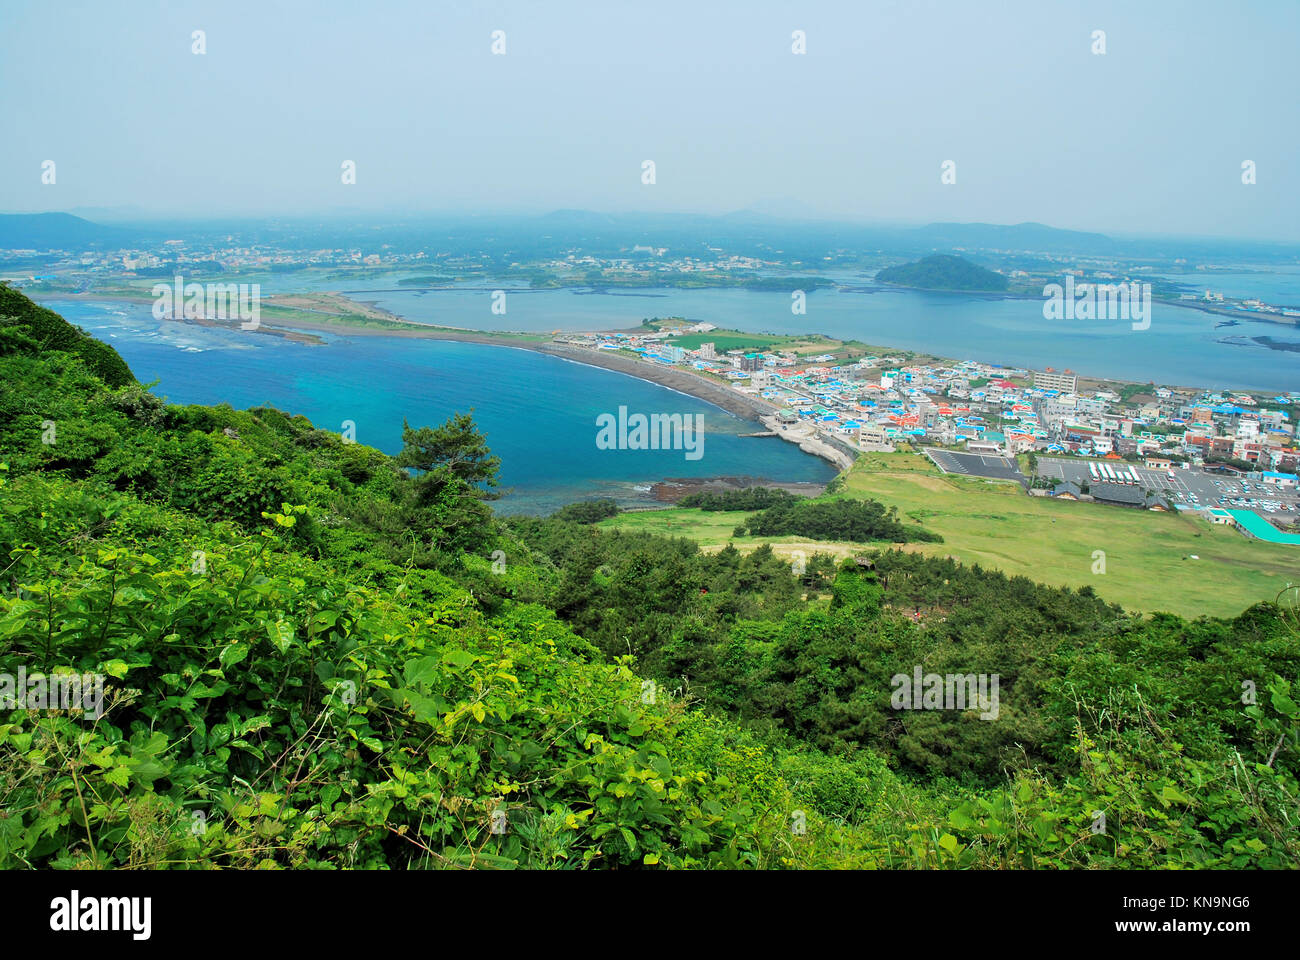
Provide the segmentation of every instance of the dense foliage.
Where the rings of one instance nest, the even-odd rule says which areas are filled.
[[[788,505],[803,498],[786,490],[754,486],[738,490],[701,492],[689,495],[678,502],[678,507],[697,508],[708,511],[749,510],[763,510],[771,507]]]
[[[112,348],[64,321],[59,315],[34,303],[20,292],[0,281],[0,354],[20,349],[57,350],[77,356],[92,373],[111,386],[122,386],[135,381],[126,364]]]
[[[18,676],[96,674],[106,679],[102,713],[0,702],[0,867],[1086,867],[1297,866],[1300,633],[1291,610],[1263,603],[1231,621],[1129,616],[1093,596],[891,549],[837,563],[821,555],[785,561],[767,547],[706,553],[685,541],[601,530],[597,507],[500,522],[487,507],[496,465],[468,417],[410,431],[402,457],[390,458],[275,410],[166,406],[116,369],[116,363],[43,315],[45,335],[0,318],[0,698]],[[970,709],[894,710],[892,678],[918,668],[940,674],[998,674],[1001,704],[995,721]]]
[[[595,523],[619,514],[619,509],[615,501],[611,497],[593,500],[576,502],[565,506],[556,512],[556,517],[586,524]]]
[[[899,521],[895,507],[887,508],[877,501],[840,499],[826,501],[794,500],[771,507],[747,518],[736,529],[736,536],[796,536],[809,539],[863,543],[882,541],[895,543],[916,542],[942,542],[941,536],[914,523],[909,525]]]

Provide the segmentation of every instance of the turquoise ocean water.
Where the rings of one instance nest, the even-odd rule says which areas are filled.
[[[115,346],[142,382],[159,381],[153,391],[175,403],[230,404],[238,409],[262,404],[306,416],[319,427],[341,433],[345,420],[355,422],[356,440],[392,453],[399,449],[403,417],[413,425],[438,424],[454,413],[472,410],[494,453],[502,458],[503,512],[544,512],[585,497],[612,496],[626,505],[648,504],[648,485],[663,478],[749,476],[785,481],[826,482],[836,473],[830,465],[779,439],[739,436],[762,428],[695,398],[629,376],[524,350],[475,344],[376,337],[329,337],[325,346],[308,346],[261,335],[180,325],[154,320],[147,306],[48,299],[46,304],[89,332]],[[597,415],[616,412],[621,404],[630,412],[703,415],[703,456],[687,460],[684,451],[601,450],[596,447]]]

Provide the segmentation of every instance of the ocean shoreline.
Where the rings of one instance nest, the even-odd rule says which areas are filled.
[[[608,351],[595,350],[543,340],[533,341],[477,332],[435,327],[403,321],[421,329],[397,330],[352,327],[344,324],[295,322],[284,326],[310,329],[342,335],[393,336],[461,342],[528,350],[568,361],[608,370],[658,385],[711,404],[742,419],[760,424],[785,441],[795,444],[803,452],[826,461],[841,472],[851,467],[857,452],[846,440],[835,443],[824,438],[809,436],[778,423],[775,415],[782,407],[761,398],[745,394],[683,369],[657,365]]]
[[[389,314],[394,324],[401,324],[403,328],[367,327],[325,321],[287,320],[265,321],[252,332],[273,336],[290,336],[296,331],[312,331],[341,336],[388,337],[441,340],[528,350],[571,362],[607,370],[661,386],[708,403],[742,419],[762,425],[784,440],[795,444],[805,453],[828,462],[841,472],[851,466],[854,454],[849,444],[844,443],[838,448],[823,440],[794,434],[774,423],[778,406],[759,397],[747,395],[680,368],[660,367],[642,360],[550,341],[422,324]],[[222,326],[216,322],[177,320],[173,322],[208,326]],[[97,299],[92,294],[45,298],[46,299]],[[140,303],[153,302],[142,298],[111,298]]]
[[[501,336],[442,328],[394,332],[398,335],[530,350],[559,359],[608,370],[658,385],[706,402],[743,419],[760,424],[782,439],[798,446],[801,451],[824,460],[842,472],[851,466],[857,452],[846,441],[836,445],[822,438],[808,436],[778,424],[775,416],[781,407],[759,397],[747,395],[680,368],[664,367],[612,353],[546,341],[512,341]],[[314,324],[310,327],[325,332],[348,334],[357,329],[342,325]],[[389,331],[366,328],[366,335],[383,336]]]

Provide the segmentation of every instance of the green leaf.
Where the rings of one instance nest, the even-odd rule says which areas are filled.
[[[152,788],[154,780],[166,775],[172,767],[156,758],[166,749],[168,742],[167,737],[162,732],[156,732],[145,742],[137,742],[143,739],[142,733],[133,738],[131,756],[127,763],[131,770],[130,776],[147,788]]]
[[[277,650],[282,654],[286,652],[294,639],[295,633],[293,625],[282,619],[272,623],[267,623],[267,629],[269,638]]]
[[[443,710],[443,705],[439,699],[425,696],[409,689],[403,689],[398,692],[405,700],[410,707],[413,717],[417,722],[428,723],[435,721]]]
[[[1192,799],[1180,791],[1171,784],[1164,787],[1159,797],[1166,807],[1173,803],[1189,804],[1193,803]]]
[[[463,650],[451,648],[443,651],[441,658],[442,662],[457,667],[467,667],[473,664],[477,659],[473,654]]]
[[[219,663],[223,669],[227,669],[241,662],[248,656],[249,650],[249,646],[244,643],[233,643],[223,648],[219,655]]]
[[[109,675],[117,679],[121,679],[125,677],[130,665],[120,659],[113,659],[102,664],[103,671]]]
[[[974,823],[969,814],[969,804],[964,804],[959,807],[951,811],[948,818],[948,822],[951,827],[960,830],[965,830],[970,828]]]
[[[1271,689],[1271,704],[1275,710],[1292,719],[1296,719],[1300,714],[1300,708],[1289,695],[1289,684],[1283,684]]]
[[[429,688],[438,680],[442,673],[441,662],[433,657],[425,656],[406,662],[403,668],[403,674],[405,685],[409,687],[420,687]]]
[[[619,831],[629,847],[632,853],[635,854],[637,847],[637,843],[635,835],[626,827],[619,827]]]

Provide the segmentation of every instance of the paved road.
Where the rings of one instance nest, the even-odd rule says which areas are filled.
[[[927,456],[945,473],[959,474],[997,479],[1009,479],[1024,483],[1025,479],[1014,461],[1004,457],[931,449],[926,450]]]

